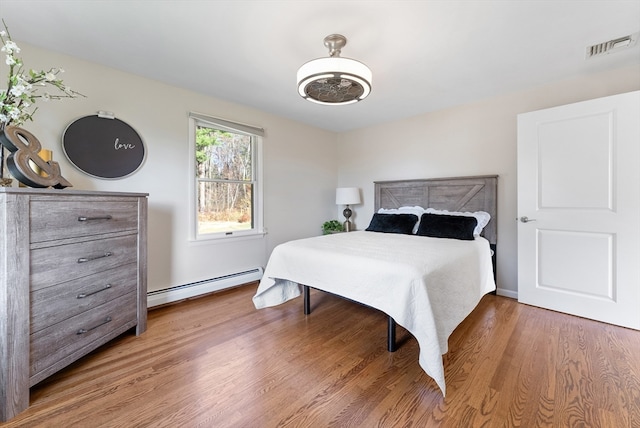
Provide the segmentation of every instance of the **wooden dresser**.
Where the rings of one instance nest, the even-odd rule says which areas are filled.
[[[9,420],[29,406],[29,388],[108,341],[133,328],[138,335],[145,331],[147,314],[146,273],[147,194],[111,192],[20,188],[0,188],[0,421]]]

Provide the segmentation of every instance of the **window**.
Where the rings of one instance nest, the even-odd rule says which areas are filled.
[[[261,129],[192,113],[191,117],[191,138],[193,170],[195,178],[193,188],[193,213],[194,235],[196,239],[205,239],[262,234],[261,185],[259,178],[259,139],[262,134]]]

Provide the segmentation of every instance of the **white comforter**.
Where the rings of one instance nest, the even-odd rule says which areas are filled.
[[[273,251],[253,300],[257,309],[280,304],[301,294],[300,284],[306,285],[351,299],[381,310],[392,317],[416,338],[420,347],[419,363],[426,373],[434,379],[445,395],[445,383],[442,356],[448,349],[448,337],[476,306],[483,295],[495,289],[489,244],[485,238],[468,241],[396,234],[359,231],[315,237],[292,241],[277,246]]]

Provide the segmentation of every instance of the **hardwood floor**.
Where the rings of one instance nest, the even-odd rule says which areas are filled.
[[[150,311],[148,331],[139,337],[127,333],[31,389],[31,408],[0,427],[427,427],[431,426],[454,427],[640,427],[640,332],[531,307],[503,297],[487,296],[450,337],[448,354],[444,355],[447,395],[444,399],[434,382],[419,368],[417,342],[399,327],[398,338],[406,341],[395,354],[386,352],[386,317],[380,312],[312,290],[312,315],[303,316],[301,298],[273,308],[255,310],[251,300],[257,285],[253,284]]]

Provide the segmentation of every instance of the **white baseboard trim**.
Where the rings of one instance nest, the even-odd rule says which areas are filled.
[[[497,295],[514,299],[516,299],[517,301],[518,295],[517,291],[509,290],[510,289],[497,288],[496,293]]]
[[[259,267],[251,270],[241,272],[182,285],[165,289],[152,291],[147,293],[147,307],[151,307],[174,302],[225,289],[260,280],[263,275],[263,268]]]

